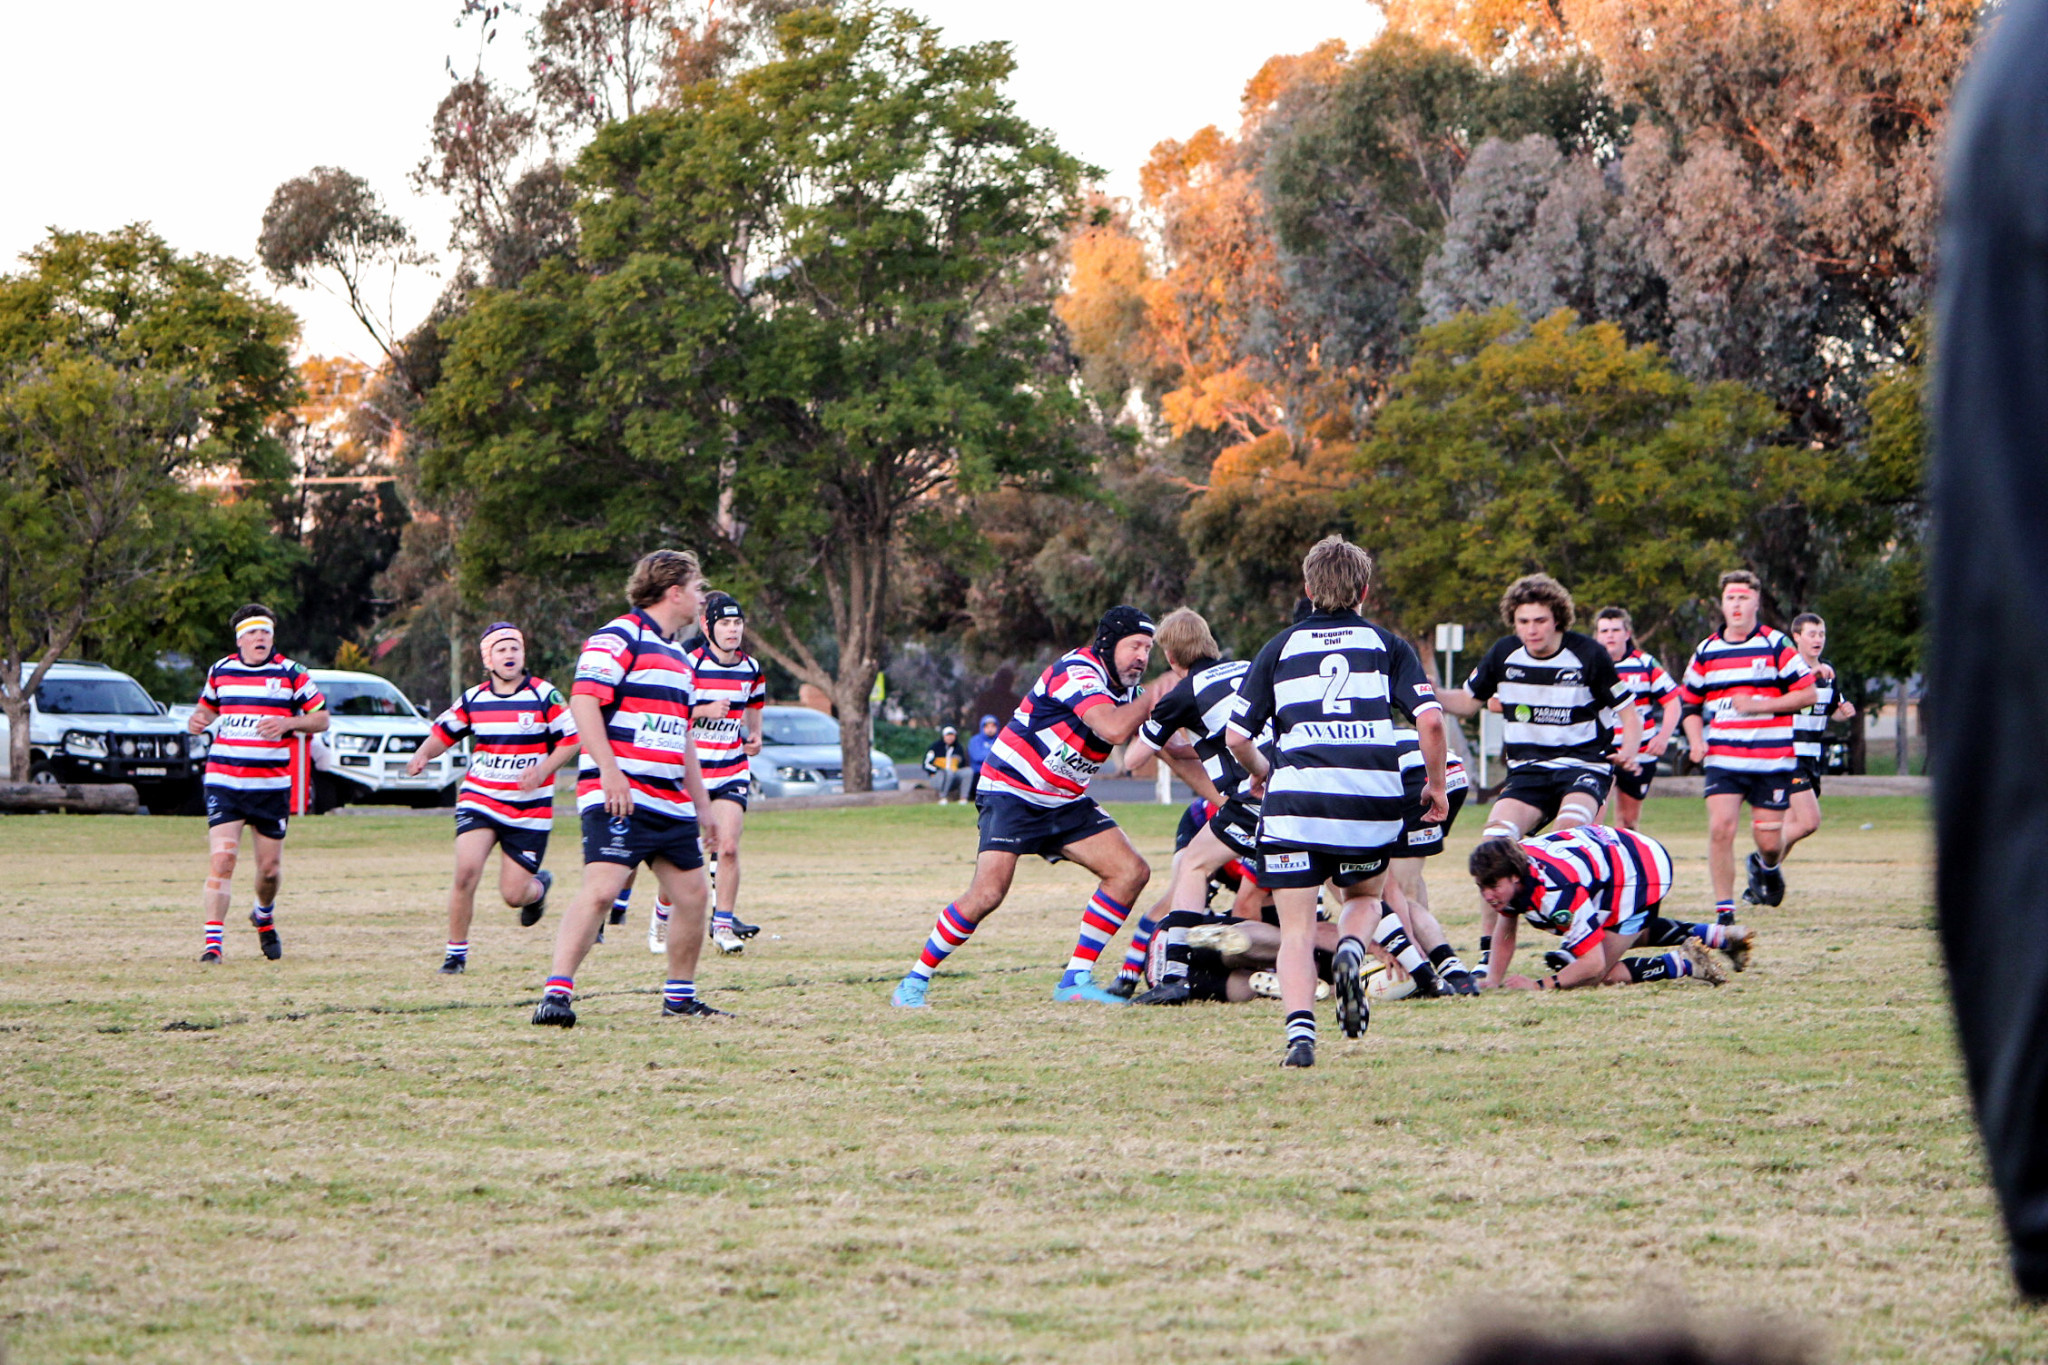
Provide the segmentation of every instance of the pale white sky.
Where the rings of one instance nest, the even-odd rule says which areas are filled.
[[[91,5],[9,4],[0,17],[0,269],[10,273],[50,226],[101,231],[145,219],[177,249],[252,259],[261,216],[276,185],[317,165],[338,164],[368,178],[430,251],[445,252],[446,205],[412,194],[405,177],[425,153],[427,121],[447,86],[446,61],[466,71],[474,58],[473,35],[455,27],[456,0],[355,0],[347,5],[295,0],[101,0]],[[1021,113],[1052,131],[1069,151],[1107,170],[1113,193],[1134,194],[1137,170],[1154,144],[1213,123],[1234,130],[1241,87],[1268,55],[1304,51],[1331,36],[1359,45],[1379,30],[1379,13],[1365,0],[1287,0],[1259,5],[1203,0],[1046,0],[1030,6],[975,0],[908,0],[956,42],[1002,40],[1015,43],[1020,67],[1011,88]],[[307,351],[370,357],[372,347],[342,305],[322,294],[289,290],[280,296],[304,319]],[[399,283],[395,309],[407,327],[423,315],[439,284],[422,272]],[[494,45],[509,72],[522,69],[516,18]]]

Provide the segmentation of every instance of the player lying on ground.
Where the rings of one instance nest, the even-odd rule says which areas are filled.
[[[448,936],[441,974],[465,972],[476,890],[492,847],[501,847],[499,891],[507,906],[520,910],[521,926],[532,926],[541,919],[553,877],[541,868],[553,822],[553,777],[579,750],[567,704],[553,685],[526,672],[523,633],[508,621],[486,626],[479,645],[487,676],[437,718],[428,739],[409,760],[407,774],[418,776],[432,759],[470,737],[474,748],[461,782],[455,810],[455,873],[448,900]]]
[[[1785,822],[1780,867],[1795,845],[1818,830],[1822,821],[1820,802],[1826,729],[1831,722],[1849,720],[1857,713],[1854,703],[1838,697],[1835,668],[1822,658],[1827,643],[1827,625],[1816,613],[1801,613],[1791,623],[1790,638],[1811,671],[1816,695],[1811,705],[1793,715],[1796,767],[1789,787],[1790,797]]]
[[[1152,651],[1155,623],[1133,606],[1116,606],[1102,617],[1091,645],[1065,654],[1039,677],[999,736],[981,772],[978,792],[979,848],[971,887],[941,912],[918,961],[896,986],[891,1002],[902,1008],[924,1007],[932,973],[1004,901],[1020,857],[1035,853],[1051,861],[1070,860],[1098,876],[1100,885],[1084,911],[1078,942],[1054,991],[1055,1000],[1124,1004],[1127,1000],[1094,984],[1091,970],[1105,944],[1114,937],[1149,878],[1149,868],[1114,821],[1085,792],[1114,745],[1127,742],[1148,717],[1161,689],[1138,690]]]
[[[1369,1023],[1361,972],[1366,953],[1362,936],[1376,924],[1388,859],[1401,852],[1405,801],[1395,709],[1413,717],[1425,766],[1423,818],[1445,819],[1445,735],[1440,707],[1410,645],[1358,614],[1370,585],[1372,560],[1364,550],[1333,535],[1311,548],[1303,563],[1304,592],[1315,609],[1266,644],[1240,683],[1241,702],[1228,727],[1230,752],[1251,776],[1251,792],[1262,800],[1256,873],[1273,895],[1283,938],[1278,970],[1286,1013],[1284,1066],[1314,1066],[1316,1036],[1313,947],[1317,889],[1330,881],[1347,897],[1338,917],[1340,939],[1332,967],[1340,1024],[1348,1037],[1360,1036]],[[1257,738],[1271,725],[1273,758],[1262,753]]]
[[[1813,705],[1816,695],[1811,668],[1785,635],[1759,622],[1761,582],[1753,572],[1738,570],[1722,573],[1719,586],[1723,626],[1696,647],[1682,682],[1683,723],[1693,762],[1704,768],[1704,790],[1709,819],[1708,864],[1718,923],[1735,922],[1733,843],[1742,803],[1751,805],[1754,852],[1748,860],[1748,888],[1754,903],[1778,905],[1785,891],[1781,869],[1783,824],[1797,765],[1792,714]]]
[[[708,803],[691,733],[696,684],[680,634],[699,617],[703,587],[696,557],[686,551],[656,550],[636,563],[626,587],[630,611],[603,626],[587,640],[578,662],[569,704],[582,746],[577,799],[583,832],[584,876],[578,896],[559,923],[551,975],[532,1020],[537,1025],[574,1026],[573,979],[629,875],[642,862],[649,864],[672,911],[662,1017],[724,1015],[696,998],[695,975],[703,940],[707,896],[698,815]]]
[[[291,798],[290,734],[316,734],[329,727],[324,698],[304,668],[274,650],[275,614],[258,603],[239,608],[229,620],[236,651],[212,664],[187,730],[197,735],[218,720],[203,779],[209,843],[209,869],[203,892],[204,940],[200,963],[220,963],[224,949],[224,924],[244,826],[252,833],[257,865],[251,919],[265,958],[278,960],[283,952],[274,919],[275,900],[281,886],[283,841],[286,837]]]
[[[1678,685],[1655,657],[1637,647],[1632,635],[1632,617],[1623,607],[1603,607],[1596,617],[1596,638],[1614,662],[1621,686],[1631,697],[1640,719],[1642,739],[1635,769],[1616,766],[1611,803],[1614,827],[1633,829],[1638,827],[1641,806],[1658,771],[1659,763],[1679,729],[1682,708]]]
[[[1737,970],[1745,969],[1755,937],[1749,927],[1682,923],[1663,919],[1658,913],[1672,886],[1671,855],[1660,843],[1638,832],[1591,824],[1523,839],[1496,837],[1481,841],[1467,864],[1484,902],[1499,915],[1494,958],[1486,985],[1516,989],[1566,989],[1599,984],[1623,984],[1697,976],[1719,985],[1726,975],[1705,950],[1710,946],[1726,951]],[[1517,946],[1518,926],[1524,920],[1541,931],[1561,935],[1569,961],[1549,977],[1535,980],[1508,972]],[[1636,946],[1676,946],[1681,951],[1650,957],[1624,957]]]
[[[1640,715],[1620,683],[1614,661],[1597,641],[1571,630],[1575,609],[1571,594],[1552,577],[1536,573],[1514,581],[1500,599],[1499,617],[1514,633],[1495,642],[1474,669],[1465,688],[1445,691],[1442,704],[1456,716],[1475,717],[1488,701],[1497,701],[1503,718],[1503,756],[1509,775],[1491,810],[1481,837],[1518,837],[1536,832],[1554,820],[1561,829],[1594,822],[1619,769],[1634,771],[1640,736]],[[1480,969],[1487,965],[1498,918],[1490,908],[1481,908]]]

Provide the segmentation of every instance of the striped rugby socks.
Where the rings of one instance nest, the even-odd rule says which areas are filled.
[[[467,941],[457,942],[451,941],[446,944],[446,957],[451,960],[466,962],[469,945]]]
[[[678,1010],[696,999],[694,981],[686,979],[670,979],[665,982],[663,994],[664,1006],[671,1010]]]
[[[1626,958],[1622,963],[1632,983],[1639,983],[1674,979],[1696,975],[1693,962],[1682,954],[1667,953],[1661,955]]]
[[[1158,926],[1158,920],[1149,914],[1141,918],[1128,947],[1125,959],[1117,974],[1119,979],[1139,980],[1143,977],[1149,946]]]
[[[222,955],[224,947],[224,922],[219,919],[212,919],[205,922],[203,955],[209,955],[217,959]]]
[[[928,980],[937,967],[972,935],[977,925],[965,918],[952,903],[939,914],[934,928],[925,945],[918,963],[912,967],[910,975]]]
[[[1078,975],[1092,975],[1093,968],[1102,950],[1120,929],[1132,908],[1120,904],[1099,888],[1084,910],[1081,927],[1077,943],[1063,974],[1063,981]]]
[[[560,996],[565,1000],[573,996],[573,977],[560,975],[548,978],[544,987],[544,996]]]

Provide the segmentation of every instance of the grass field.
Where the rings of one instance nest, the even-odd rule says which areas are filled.
[[[1282,1073],[1277,1004],[1112,1011],[1048,1000],[1088,890],[1078,870],[1027,865],[1012,901],[938,979],[928,1013],[892,1012],[886,993],[971,865],[971,810],[924,807],[757,815],[743,911],[767,928],[741,960],[707,959],[702,985],[735,1021],[664,1025],[640,913],[579,974],[581,1025],[568,1033],[528,1026],[553,924],[522,932],[501,907],[479,915],[467,977],[437,976],[449,837],[445,820],[390,814],[300,820],[290,836],[281,964],[258,956],[240,881],[224,967],[196,965],[204,835],[194,820],[22,817],[0,820],[4,1219],[0,1219],[0,1326],[12,1361],[1275,1360],[1405,1360],[1477,1316],[1803,1324],[1834,1361],[2018,1361],[2048,1357],[2048,1323],[2014,1304],[1958,1072],[1932,933],[1924,804],[1878,798],[1829,802],[1830,825],[1794,860],[1787,906],[1765,913],[1756,967],[1719,991],[1694,982],[1577,994],[1385,1005],[1363,1043],[1342,1041],[1325,1006],[1321,1066]],[[1680,857],[1679,906],[1706,905],[1701,808],[1653,800],[1648,824]],[[1431,869],[1440,913],[1469,954],[1476,901],[1456,875],[1478,822]],[[1163,868],[1176,810],[1126,806],[1117,812]],[[552,862],[577,880],[565,817]]]

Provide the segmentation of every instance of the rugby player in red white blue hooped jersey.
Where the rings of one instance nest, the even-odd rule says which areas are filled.
[[[1751,936],[1747,927],[1676,923],[1659,914],[1672,886],[1673,866],[1669,851],[1645,834],[1598,825],[1586,825],[1521,839],[1504,835],[1482,840],[1470,857],[1470,870],[1485,903],[1499,918],[1494,947],[1496,968],[1503,972],[1514,955],[1520,923],[1561,936],[1566,965],[1541,981],[1507,973],[1498,984],[1509,989],[1555,990],[1602,984],[1626,984],[1698,976],[1718,985],[1726,974],[1704,951],[1709,945],[1727,951],[1739,970],[1747,964]],[[1675,946],[1681,952],[1625,958],[1635,946]]]
[[[704,586],[696,557],[686,551],[656,550],[638,560],[627,582],[628,611],[591,634],[579,658],[569,703],[581,745],[578,796],[584,847],[584,877],[578,896],[558,926],[552,971],[532,1020],[536,1025],[574,1026],[573,977],[628,878],[642,861],[652,868],[678,931],[669,933],[662,1017],[719,1015],[696,998],[695,973],[702,942],[707,889],[697,816],[708,802],[690,730],[695,678],[681,638],[699,616]],[[703,841],[715,850],[715,831]]]
[[[1793,715],[1815,701],[1812,671],[1786,635],[1758,621],[1762,584],[1755,574],[1740,569],[1720,576],[1720,604],[1725,624],[1697,647],[1682,679],[1683,724],[1693,762],[1703,767],[1709,822],[1708,863],[1719,923],[1734,922],[1733,842],[1742,802],[1750,804],[1755,851],[1749,858],[1749,893],[1754,901],[1776,905],[1784,893],[1780,862],[1784,818],[1796,769]]]
[[[743,650],[745,615],[740,603],[727,593],[712,593],[706,598],[702,615],[703,636],[692,644],[689,655],[695,677],[694,738],[709,800],[703,819],[718,831],[711,940],[725,954],[739,953],[759,927],[737,920],[736,907],[741,875],[739,852],[751,782],[748,760],[761,749],[762,709],[766,700],[765,670]],[[667,905],[657,897],[649,944],[665,943]]]
[[[965,894],[942,911],[922,953],[892,994],[896,1007],[923,1007],[932,973],[1006,897],[1019,857],[1035,853],[1052,861],[1071,860],[1096,875],[1101,883],[1083,913],[1079,939],[1053,995],[1056,1000],[1124,1004],[1126,1000],[1094,984],[1091,970],[1103,947],[1114,937],[1149,878],[1149,867],[1110,817],[1085,792],[1113,746],[1128,741],[1144,723],[1171,676],[1140,692],[1156,628],[1150,617],[1132,606],[1116,606],[1101,618],[1092,644],[1066,654],[1048,668],[1024,697],[984,763],[977,792],[979,848],[973,881]]]
[[[281,957],[281,942],[274,924],[274,902],[280,884],[282,848],[289,817],[293,736],[322,732],[329,726],[323,697],[304,668],[275,651],[275,614],[258,603],[237,609],[230,621],[237,649],[211,666],[187,730],[196,734],[218,722],[202,786],[208,815],[210,864],[201,903],[205,917],[202,963],[219,963],[224,950],[224,924],[244,824],[251,828],[256,854],[255,904],[250,917],[264,955],[273,961]]]
[[[530,927],[541,919],[553,877],[541,868],[553,823],[553,776],[577,751],[576,733],[565,700],[553,685],[526,672],[524,634],[510,622],[487,625],[478,642],[487,680],[469,689],[435,721],[430,736],[408,763],[407,773],[417,776],[431,759],[468,739],[473,745],[455,808],[456,867],[448,904],[449,932],[441,974],[459,974],[466,969],[475,892],[493,845],[502,848],[499,889],[505,904],[520,911],[520,925]]]
[[[1612,801],[1618,827],[1634,830],[1639,822],[1641,805],[1658,770],[1658,762],[1678,733],[1681,717],[1679,686],[1656,658],[1639,648],[1632,637],[1632,615],[1621,606],[1603,607],[1597,615],[1595,637],[1613,661],[1621,688],[1631,696],[1640,718],[1641,739],[1636,769],[1616,768]]]

